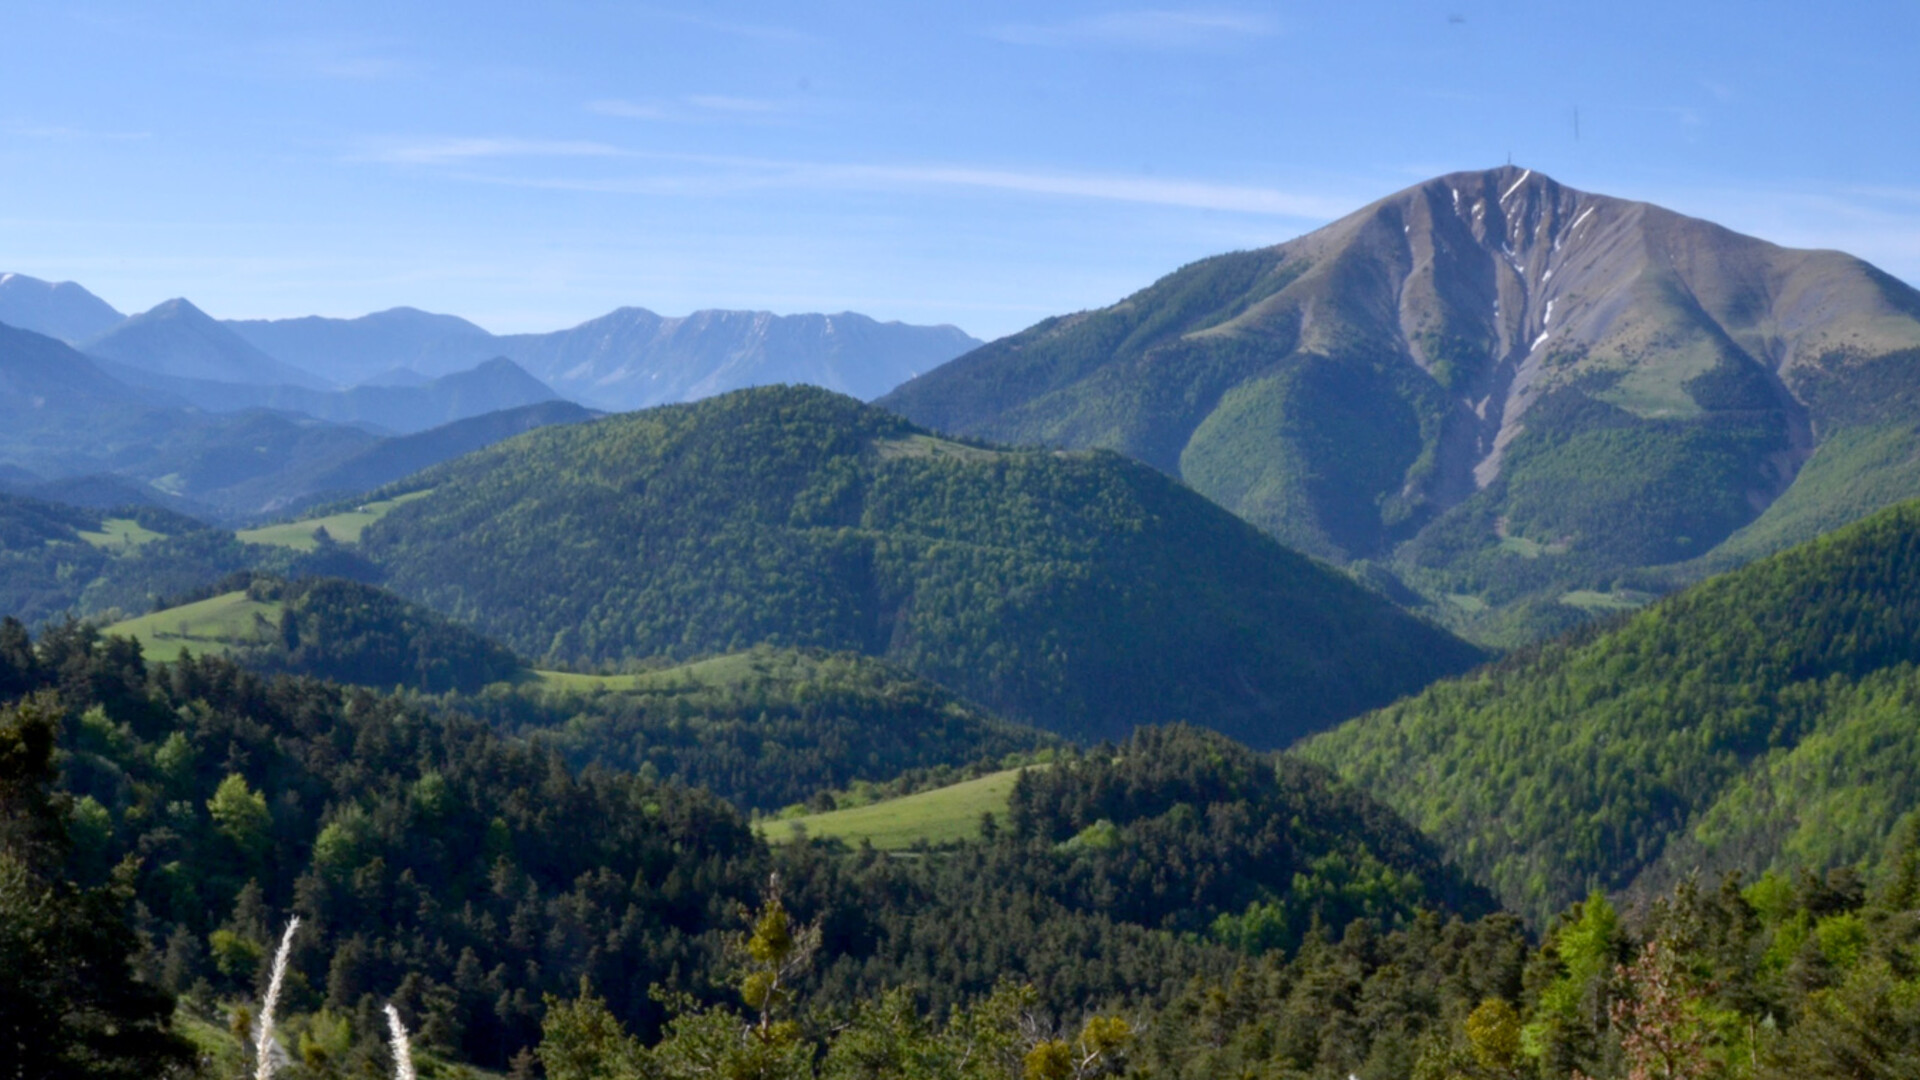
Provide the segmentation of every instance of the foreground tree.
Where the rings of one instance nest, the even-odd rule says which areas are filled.
[[[63,878],[70,801],[53,790],[57,775],[54,759],[60,713],[48,699],[28,699],[0,710],[0,1058],[11,1062],[13,1076],[64,1080],[70,1078],[145,1080],[183,1074],[193,1061],[190,1047],[169,1029],[174,1002],[168,994],[136,978],[129,964],[138,942],[125,916],[132,894],[132,866],[123,864],[105,887],[81,888]]]

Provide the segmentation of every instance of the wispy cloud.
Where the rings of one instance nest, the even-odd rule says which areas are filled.
[[[444,137],[412,140],[381,140],[370,142],[364,151],[350,156],[349,160],[367,161],[411,165],[445,165],[494,158],[605,158],[633,156],[632,152],[601,142],[483,137]]]
[[[1058,22],[1004,24],[990,29],[988,35],[1004,42],[1021,45],[1068,47],[1102,46],[1160,50],[1173,50],[1216,47],[1274,35],[1279,29],[1274,20],[1264,15],[1222,10],[1135,10],[1113,12]]]
[[[791,189],[866,191],[945,189],[1012,193],[1044,197],[1132,203],[1315,220],[1330,219],[1353,208],[1353,199],[1254,185],[1231,184],[1189,179],[1046,171],[966,165],[841,163],[634,152],[604,145],[487,139],[447,139],[392,147],[371,160],[411,164],[468,166],[489,157],[585,156],[622,157],[655,161],[663,167],[643,175],[571,177],[478,172],[466,166],[449,175],[456,179],[500,185],[617,194],[698,196],[758,190]]]

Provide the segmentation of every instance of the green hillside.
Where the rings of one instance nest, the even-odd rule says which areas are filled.
[[[1920,417],[1920,292],[1838,252],[1788,250],[1653,206],[1572,190],[1530,170],[1509,167],[1444,176],[1392,195],[1310,234],[1270,248],[1222,255],[1185,266],[1108,308],[1045,320],[914,379],[876,403],[935,430],[1010,442],[1116,450],[1170,473],[1290,546],[1360,569],[1473,639],[1506,647],[1549,636],[1621,604],[1590,602],[1594,594],[1658,592],[1801,541],[1920,492],[1912,432]]]
[[[544,671],[523,673],[515,683],[456,698],[447,707],[490,721],[496,728],[538,738],[577,764],[633,771],[706,788],[744,809],[773,810],[806,800],[823,791],[916,778],[923,786],[966,768],[1026,755],[1057,745],[1057,738],[1031,728],[1005,723],[980,708],[883,660],[858,654],[761,648],[642,674],[599,676]]]
[[[235,650],[269,645],[277,639],[282,606],[278,601],[257,598],[244,589],[238,589],[105,626],[103,633],[139,641],[144,655],[153,661],[173,661],[185,655],[229,655]]]
[[[1301,751],[1404,812],[1513,907],[1541,920],[1594,887],[1649,894],[1694,871],[1879,866],[1889,838],[1920,809],[1920,597],[1920,503],[1906,503],[1820,539],[1706,582],[1606,628],[1542,646],[1349,723],[1306,744]]]
[[[761,837],[774,843],[831,838],[856,846],[866,842],[881,850],[907,849],[921,843],[935,845],[978,837],[983,813],[1004,818],[1020,769],[1009,769],[921,792],[860,806],[792,817],[765,818],[754,825]]]
[[[389,499],[370,501],[348,509],[294,521],[238,531],[236,535],[242,542],[286,547],[301,551],[312,551],[319,547],[321,531],[333,542],[349,544],[357,543],[363,530],[398,506],[428,493],[421,491]]]
[[[474,691],[492,683],[514,680],[522,668],[511,652],[448,620],[378,588],[342,579],[311,578],[290,582],[268,576],[242,574],[239,587],[201,600],[109,625],[103,633],[136,639],[150,660],[176,660],[184,654],[233,656],[257,670],[295,673],[378,687],[405,686],[428,692]]]
[[[529,434],[423,473],[408,484],[424,493],[366,528],[358,547],[396,589],[554,666],[589,667],[657,657],[686,658],[767,644],[855,651],[883,657],[1010,718],[1085,739],[1121,735],[1137,724],[1189,718],[1262,746],[1279,745],[1473,664],[1477,652],[1331,570],[1286,550],[1163,475],[1114,455],[1002,450],[938,440],[891,415],[822,390],[771,387]]]

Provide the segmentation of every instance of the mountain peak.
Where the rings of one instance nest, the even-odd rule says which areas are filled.
[[[74,282],[51,283],[25,274],[8,272],[0,275],[0,322],[62,340],[71,344],[107,330],[125,319],[122,314]]]
[[[1275,246],[1198,261],[1107,309],[1045,321],[906,384],[881,402],[926,426],[997,440],[1118,449],[1176,475],[1287,543],[1330,559],[1397,565],[1443,606],[1519,603],[1522,590],[1498,583],[1529,580],[1543,630],[1580,618],[1563,598],[1608,594],[1624,571],[1699,559],[1777,505],[1831,434],[1858,425],[1913,431],[1920,415],[1912,358],[1920,354],[1920,293],[1842,252],[1791,250],[1650,204],[1580,191],[1523,165],[1443,174],[1387,196],[1316,231]],[[1920,478],[1895,466],[1905,449],[1835,467],[1876,469],[1875,500],[1920,495]],[[1795,524],[1766,543],[1794,538],[1866,487],[1852,481],[1791,509]]]

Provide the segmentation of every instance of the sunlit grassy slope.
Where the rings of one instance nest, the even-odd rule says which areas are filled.
[[[811,661],[805,654],[761,650],[736,653],[653,671],[632,674],[600,675],[529,669],[518,681],[516,685],[561,691],[668,692],[677,690],[712,689],[743,685],[757,678],[783,682],[807,676]]]
[[[287,547],[302,551],[310,551],[319,547],[315,532],[322,527],[335,542],[356,544],[365,528],[399,506],[429,494],[429,489],[401,495],[392,499],[363,504],[353,509],[315,518],[240,531],[236,535],[244,542]]]
[[[87,543],[97,548],[116,554],[122,554],[137,549],[149,542],[162,538],[163,534],[144,527],[132,519],[120,518],[108,518],[103,520],[98,531],[81,531],[77,534]]]
[[[924,839],[931,845],[977,837],[982,813],[1004,814],[1020,769],[1010,769],[948,786],[864,806],[793,818],[761,820],[755,827],[769,842],[782,842],[799,837],[833,837],[855,845],[866,839],[877,849],[905,849]]]
[[[256,615],[274,625],[280,617],[280,604],[250,599],[245,591],[236,591],[116,623],[105,628],[106,634],[133,638],[139,642],[148,660],[174,661],[184,653],[225,655],[233,648],[261,641]]]

